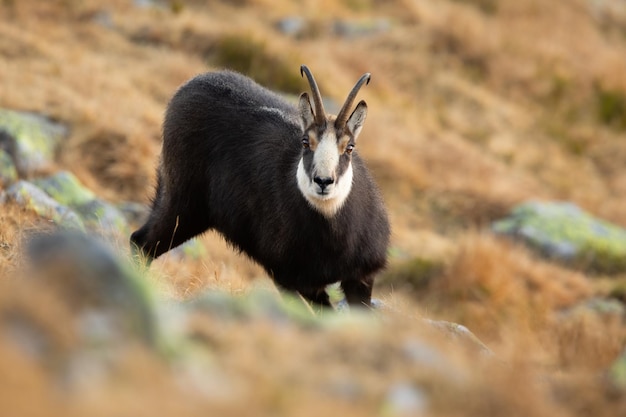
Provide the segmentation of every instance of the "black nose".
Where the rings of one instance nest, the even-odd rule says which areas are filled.
[[[315,178],[314,176],[314,182],[319,185],[322,191],[329,185],[334,183],[334,179],[330,177],[320,177],[316,176]]]

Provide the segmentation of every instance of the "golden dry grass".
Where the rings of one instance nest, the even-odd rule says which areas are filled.
[[[226,324],[205,317],[195,323],[198,337],[215,342],[216,360],[237,391],[219,393],[219,381],[205,381],[213,394],[180,383],[178,373],[140,346],[128,345],[115,378],[104,379],[83,392],[64,392],[48,369],[7,343],[0,342],[0,408],[24,415],[340,415],[386,415],[379,408],[389,381],[407,380],[426,387],[431,399],[428,415],[575,415],[614,416],[624,412],[624,398],[605,389],[600,375],[625,346],[626,334],[623,318],[583,311],[565,316],[562,311],[595,295],[606,295],[620,278],[600,280],[539,259],[525,249],[481,231],[516,203],[530,198],[571,200],[593,213],[626,226],[626,150],[619,112],[606,107],[607,91],[626,102],[626,42],[622,17],[613,9],[598,14],[592,1],[478,1],[349,0],[341,1],[245,0],[234,2],[169,1],[169,7],[139,8],[130,1],[0,1],[0,107],[40,111],[71,126],[71,134],[61,147],[55,164],[72,171],[88,186],[107,199],[150,201],[160,146],[160,125],[167,101],[179,85],[195,74],[218,67],[217,51],[226,36],[259,46],[262,59],[276,71],[296,71],[304,62],[315,72],[324,93],[340,101],[359,74],[371,71],[373,81],[362,93],[371,110],[359,147],[383,189],[393,226],[391,269],[405,256],[438,260],[444,266],[436,279],[415,293],[381,284],[375,294],[390,306],[386,325],[373,330],[343,329],[319,336],[292,327],[282,332],[261,322]],[[259,267],[231,250],[216,233],[203,237],[208,256],[194,261],[165,255],[146,278],[166,297],[182,300],[212,288],[240,295],[267,278]],[[10,204],[0,210],[0,308],[23,302],[65,350],[73,349],[60,324],[72,318],[70,312],[42,288],[24,289],[14,283],[24,235],[48,225]],[[438,340],[419,325],[419,317],[441,318],[464,323],[495,351],[499,361],[476,368],[475,357]],[[398,346],[417,337],[427,339],[455,358],[467,382],[456,385],[423,367],[399,360]],[[339,38],[329,32],[335,17],[365,21],[385,16],[392,23],[391,30],[374,36]],[[355,375],[365,388],[357,400],[324,396],[318,388],[332,381],[340,383],[346,375]],[[275,20],[290,15],[304,15],[313,28],[300,40],[276,32]]]

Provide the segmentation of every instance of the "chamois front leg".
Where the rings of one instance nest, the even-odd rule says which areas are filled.
[[[347,280],[341,282],[341,287],[344,293],[346,301],[350,306],[367,307],[372,307],[372,302],[371,297],[374,278],[372,276],[368,276],[359,280]]]

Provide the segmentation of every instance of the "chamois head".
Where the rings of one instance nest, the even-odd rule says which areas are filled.
[[[309,69],[303,65],[300,73],[307,76],[313,98],[314,110],[307,93],[302,93],[299,100],[299,110],[304,132],[302,140],[303,152],[298,166],[297,175],[298,187],[311,206],[327,217],[333,217],[345,202],[351,190],[353,177],[352,160],[352,153],[367,114],[367,104],[362,100],[358,103],[354,111],[350,112],[357,94],[363,84],[369,83],[370,73],[363,74],[348,96],[337,116],[326,115],[318,87]]]

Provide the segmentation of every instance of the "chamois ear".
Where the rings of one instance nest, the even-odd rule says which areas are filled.
[[[305,130],[311,126],[314,122],[314,116],[311,104],[309,99],[309,95],[305,92],[300,95],[299,102],[298,106],[303,130]]]
[[[352,134],[355,140],[358,136],[361,130],[367,115],[367,105],[365,101],[361,100],[358,104],[346,123],[346,126]]]

